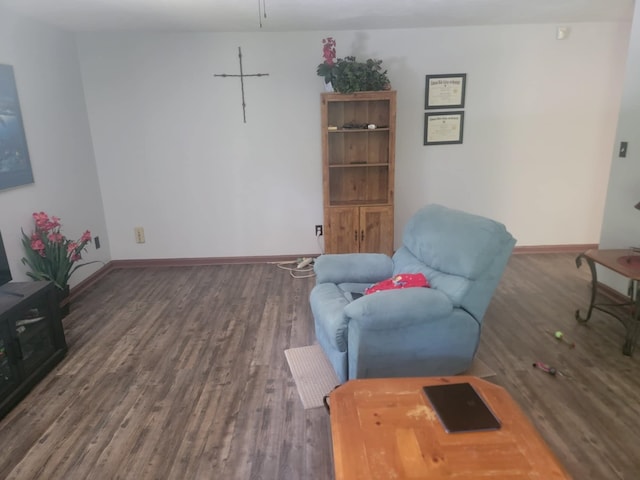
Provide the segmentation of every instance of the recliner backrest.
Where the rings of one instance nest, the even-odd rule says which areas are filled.
[[[433,204],[420,209],[410,220],[404,228],[403,247],[394,254],[394,274],[423,272],[433,287],[437,288],[449,296],[454,304],[467,310],[480,322],[497,285],[516,241],[502,224],[487,218]]]

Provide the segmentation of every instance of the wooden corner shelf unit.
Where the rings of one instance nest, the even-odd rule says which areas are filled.
[[[392,254],[394,243],[394,173],[395,163],[396,91],[377,91],[348,94],[326,93],[321,95],[321,109],[325,253],[338,253],[370,252]]]

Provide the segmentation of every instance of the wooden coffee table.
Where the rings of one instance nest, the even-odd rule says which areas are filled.
[[[377,379],[361,379],[349,381],[332,392],[329,398],[335,472],[335,480],[372,479],[476,479],[480,478],[503,479],[535,479],[546,480],[570,478],[539,434],[515,402],[503,388],[476,377],[457,376],[447,377]],[[501,430],[466,433],[448,433],[444,430],[423,391],[423,385],[468,382],[474,387],[500,420],[502,425]]]

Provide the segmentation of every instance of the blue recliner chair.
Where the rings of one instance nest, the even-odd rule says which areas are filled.
[[[317,340],[333,366],[341,382],[352,378],[455,375],[469,369],[478,346],[483,317],[513,249],[515,240],[502,224],[486,218],[437,205],[429,205],[416,213],[405,227],[402,246],[391,258],[382,254],[329,254],[318,257],[315,262],[316,284],[310,296]],[[402,273],[424,273],[432,288],[409,288],[382,291],[354,298],[372,284]]]

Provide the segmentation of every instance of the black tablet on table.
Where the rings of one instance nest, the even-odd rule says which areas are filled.
[[[490,430],[500,429],[500,422],[470,383],[453,383],[449,384],[428,386],[423,387],[425,393],[445,430],[450,433]]]

